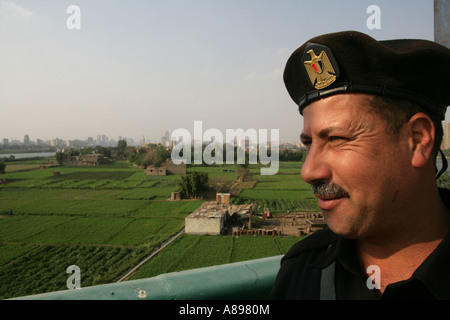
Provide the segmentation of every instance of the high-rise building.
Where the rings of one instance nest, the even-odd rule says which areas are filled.
[[[24,145],[29,145],[30,143],[29,135],[27,134],[25,134],[24,139]]]

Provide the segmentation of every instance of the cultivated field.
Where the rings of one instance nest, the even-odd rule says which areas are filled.
[[[285,163],[281,162],[278,175],[258,175],[259,170],[251,170],[255,173],[252,178],[257,180],[256,185],[250,189],[243,189],[240,193],[236,204],[253,203],[256,205],[256,209],[261,212],[282,213],[298,211],[305,212],[316,212],[320,211],[317,205],[317,201],[310,191],[310,186],[300,179],[300,171],[302,163],[298,162],[293,162]]]
[[[66,289],[67,267],[74,264],[81,268],[81,287],[114,282],[161,244],[184,227],[184,218],[202,204],[204,200],[168,201],[179,180],[180,176],[146,177],[143,171],[124,162],[94,167],[55,167],[39,169],[39,162],[34,161],[27,165],[26,161],[7,166],[7,173],[0,176],[3,181],[0,185],[0,299]],[[163,273],[282,254],[300,238],[292,237],[266,237],[196,236],[182,235],[146,264],[135,274],[134,278],[148,277]],[[307,190],[307,186],[302,183],[298,174],[300,164],[290,164],[281,165],[280,172],[287,173],[274,176],[253,175],[257,182],[252,189],[243,189],[235,202],[257,202],[261,211],[268,209],[281,213],[291,210],[313,210],[314,205],[308,192],[297,190]],[[208,172],[210,178],[221,177],[231,180],[237,179],[232,166],[222,167],[192,167],[187,170]],[[54,176],[54,171],[60,171],[60,176]]]
[[[247,236],[236,237],[228,236],[204,236],[188,235],[184,234],[178,238],[169,246],[154,258],[145,264],[131,279],[137,279],[156,276],[163,273],[173,272],[203,267],[230,263],[273,256],[284,254],[295,242],[300,241],[298,237]]]

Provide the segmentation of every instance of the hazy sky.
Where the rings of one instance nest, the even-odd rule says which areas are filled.
[[[0,0],[0,138],[14,138],[22,140],[26,133],[32,139],[84,139],[102,134],[117,139],[118,135],[135,139],[158,139],[167,131],[183,128],[193,131],[194,120],[203,120],[203,129],[216,128],[224,131],[228,128],[280,129],[280,141],[298,141],[303,121],[287,93],[282,80],[282,74],[286,60],[294,50],[307,40],[319,34],[353,29],[364,32],[380,40],[395,38],[419,38],[433,40],[433,0],[314,0],[128,0]],[[371,14],[366,12],[369,5],[378,5],[381,10],[381,29],[369,30],[365,23]],[[80,29],[69,30],[66,23],[72,15],[66,9],[73,4],[80,6]]]

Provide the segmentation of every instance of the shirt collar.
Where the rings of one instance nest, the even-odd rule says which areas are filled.
[[[416,278],[420,280],[437,299],[450,299],[450,272],[449,274],[450,266],[450,232],[448,232],[442,241],[438,246],[425,260],[416,270],[413,274],[411,278]]]
[[[439,245],[435,249],[423,262],[416,270],[411,277],[411,279],[416,278],[420,280],[437,299],[450,299],[450,232],[449,230],[446,235]],[[440,196],[446,207],[450,210],[450,190],[444,189],[439,189]]]

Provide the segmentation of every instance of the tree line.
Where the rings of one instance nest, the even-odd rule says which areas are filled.
[[[67,158],[74,156],[89,154],[98,154],[103,156],[107,158],[124,159],[126,158],[127,148],[135,148],[133,147],[127,147],[126,140],[120,140],[116,147],[105,147],[100,145],[92,147],[85,147],[78,149],[71,148],[67,151],[61,152],[57,152],[55,156],[56,156],[56,160],[61,166]]]
[[[231,148],[225,143],[222,148],[213,149],[209,152],[211,152],[211,157],[216,157],[216,151],[220,152],[217,158],[222,159],[224,164],[228,158],[227,153],[230,150],[232,150],[234,161],[236,164],[240,154],[244,151],[245,163],[249,163],[250,155],[252,153],[259,155],[259,148],[251,151],[247,148],[243,150],[239,147],[235,146]],[[304,149],[294,149],[284,148],[279,150],[279,161],[302,161],[304,158],[306,150]],[[191,152],[190,159],[192,164],[194,162],[194,152]],[[205,148],[209,146],[206,144],[202,144],[202,155],[204,154]],[[267,150],[267,155],[270,156],[271,154],[271,149],[269,146]],[[184,158],[183,152],[180,152],[179,157]]]

